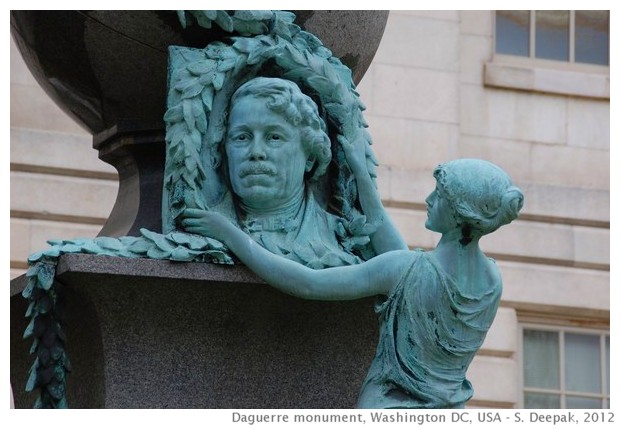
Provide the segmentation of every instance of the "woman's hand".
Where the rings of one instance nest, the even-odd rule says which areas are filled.
[[[366,149],[367,143],[360,129],[351,136],[347,137],[343,135],[337,135],[338,141],[343,149],[348,164],[354,175],[367,173],[366,158]]]
[[[181,216],[181,223],[183,227],[187,232],[209,237],[225,242],[226,233],[227,229],[234,227],[230,221],[220,213],[194,208],[189,208],[184,210]]]

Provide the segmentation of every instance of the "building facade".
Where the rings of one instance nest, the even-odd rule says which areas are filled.
[[[596,408],[609,406],[610,236],[610,114],[609,67],[599,55],[593,60],[578,53],[592,51],[579,45],[580,27],[601,32],[600,16],[590,17],[566,11],[560,18],[527,12],[513,15],[488,11],[392,11],[376,57],[359,86],[380,166],[378,181],[382,199],[411,247],[433,248],[439,236],[423,228],[426,215],[425,197],[434,189],[433,169],[438,163],[457,158],[474,157],[489,160],[504,168],[526,195],[522,218],[480,242],[484,251],[496,259],[505,280],[500,312],[468,374],[476,391],[470,407],[511,408],[534,407]],[[43,249],[48,238],[95,237],[113,207],[118,187],[114,168],[97,159],[91,137],[56,107],[33,79],[12,42],[11,55],[11,278],[24,273],[28,254]],[[565,21],[568,37],[566,59],[546,54],[545,31],[562,32]],[[600,48],[600,39],[590,37]]]

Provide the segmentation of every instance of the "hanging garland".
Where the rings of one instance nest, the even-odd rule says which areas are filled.
[[[232,260],[223,244],[211,238],[176,232],[164,235],[141,229],[141,237],[122,237],[118,238],[100,237],[93,239],[60,240],[47,242],[53,247],[42,252],[35,253],[28,258],[29,269],[26,274],[27,284],[21,295],[30,302],[25,316],[31,319],[24,333],[24,338],[34,338],[30,353],[36,356],[30,369],[25,391],[29,392],[39,389],[39,394],[34,404],[34,408],[66,408],[66,375],[72,369],[65,349],[66,337],[63,324],[61,283],[54,282],[58,258],[64,254],[80,253],[131,258],[148,258],[161,260],[207,262],[223,264],[233,264]]]

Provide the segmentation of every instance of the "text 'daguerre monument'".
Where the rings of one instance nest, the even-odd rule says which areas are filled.
[[[427,229],[442,234],[438,246],[431,251],[410,250],[383,206],[375,184],[377,162],[355,83],[366,66],[357,58],[349,68],[322,39],[321,23],[313,35],[311,16],[282,11],[179,11],[132,15],[135,30],[151,21],[184,35],[158,44],[168,66],[160,90],[165,106],[157,123],[120,111],[115,118],[73,112],[91,129],[103,159],[112,162],[122,158],[120,199],[138,197],[137,209],[119,201],[100,237],[93,239],[51,240],[49,248],[30,256],[19,303],[12,303],[12,332],[16,309],[25,310],[23,336],[31,340],[29,351],[12,339],[12,383],[18,405],[39,407],[318,408],[462,408],[474,392],[465,374],[495,317],[502,289],[501,276],[494,262],[484,255],[478,245],[479,239],[516,219],[523,204],[523,194],[497,165],[474,159],[447,160],[433,171],[436,187],[427,198]],[[43,18],[33,13],[12,12],[13,31],[23,53],[35,43],[19,31]],[[342,12],[341,25],[378,26],[378,42],[387,14]],[[25,377],[18,374],[17,352],[30,368]],[[87,40],[97,33],[82,22]],[[97,21],[116,17],[102,12]],[[155,182],[158,197],[150,197]],[[32,67],[45,69],[43,60]]]

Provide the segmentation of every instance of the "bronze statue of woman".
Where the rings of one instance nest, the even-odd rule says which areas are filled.
[[[474,392],[465,372],[481,345],[498,309],[502,288],[501,276],[493,260],[485,256],[478,245],[481,237],[516,219],[523,204],[523,194],[500,168],[490,162],[473,159],[459,159],[438,166],[434,171],[437,187],[426,200],[428,208],[427,228],[442,235],[435,250],[427,251],[403,249],[385,252],[359,265],[315,270],[284,259],[265,250],[218,213],[192,209],[186,211],[183,223],[187,231],[207,235],[222,241],[247,265],[269,284],[285,292],[305,299],[326,300],[351,300],[374,295],[381,296],[376,308],[381,323],[379,344],[358,400],[360,408],[461,408]],[[355,165],[355,143],[349,143],[349,163]]]

